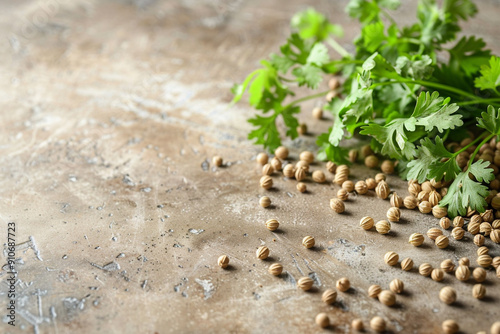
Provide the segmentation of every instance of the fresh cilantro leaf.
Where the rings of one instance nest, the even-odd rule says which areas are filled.
[[[444,206],[448,205],[448,212],[451,217],[459,215],[465,215],[468,207],[479,212],[484,212],[485,208],[487,205],[485,198],[489,195],[488,187],[480,183],[483,182],[488,182],[494,179],[493,170],[487,167],[491,164],[486,161],[479,160],[470,166],[467,171],[459,174],[449,188],[447,195],[441,200],[440,205]],[[477,181],[472,180],[469,176],[469,173],[473,175]]]
[[[271,54],[270,59],[271,64],[280,72],[283,73],[287,73],[290,68],[295,65],[294,61],[284,56],[282,56],[275,54]]]
[[[384,26],[382,21],[378,21],[371,24],[365,25],[362,29],[362,39],[363,45],[368,52],[372,53],[376,51],[386,39],[384,32]]]
[[[481,76],[475,79],[475,87],[476,87],[482,90],[491,89],[498,93],[497,88],[500,84],[500,57],[494,56],[490,58],[489,65],[485,65],[481,66],[481,71],[480,69]]]
[[[317,88],[319,84],[322,80],[322,72],[321,68],[319,68],[312,64],[307,64],[300,67],[295,68],[292,72],[300,86],[305,85],[313,89]]]
[[[487,109],[487,112],[482,112],[481,114],[481,118],[477,117],[477,125],[478,127],[486,129],[488,131],[493,134],[500,134],[500,108],[499,110],[495,110],[494,106],[489,105]]]
[[[258,128],[249,133],[248,139],[256,139],[255,144],[263,145],[265,148],[269,148],[273,151],[280,146],[281,142],[278,130],[276,126],[276,115],[265,117],[257,115],[247,121]]]
[[[403,77],[410,77],[419,80],[425,79],[429,78],[432,74],[434,70],[433,63],[432,59],[427,55],[420,56],[415,56],[410,59],[405,56],[401,56],[397,58],[395,68],[396,72]]]
[[[457,42],[453,48],[449,49],[450,58],[448,66],[452,68],[455,73],[459,74],[463,73],[466,77],[473,77],[483,65],[487,65],[490,58],[490,50],[483,50],[486,45],[484,41],[480,38],[477,38],[473,36],[467,37],[464,36]]]
[[[326,18],[325,16],[311,8],[310,8],[302,12],[297,13],[291,20],[291,26],[297,30],[301,38],[306,39],[314,38],[318,41],[324,40],[331,35],[341,36],[343,34],[341,26],[331,24]]]
[[[324,107],[324,109],[332,114],[333,118],[333,126],[329,130],[329,136],[327,140],[331,145],[338,146],[340,142],[344,136],[344,125],[341,118],[339,117],[339,113],[342,106],[342,101],[339,99],[334,99],[331,103]]]
[[[448,13],[454,20],[458,20],[458,18],[465,20],[469,18],[474,16],[477,12],[477,8],[475,4],[470,0],[444,0],[442,9],[444,13]]]
[[[313,40],[305,40],[296,33],[292,33],[290,37],[288,38],[287,43],[281,46],[280,50],[284,57],[293,62],[299,64],[305,64],[313,47],[315,43]]]
[[[314,64],[318,66],[321,66],[329,62],[330,58],[328,54],[328,50],[324,44],[320,43],[316,43],[313,47],[306,61],[306,63],[310,64]]]
[[[337,145],[332,145],[329,141],[329,133],[323,133],[317,139],[316,143],[320,148],[318,152],[317,159],[322,160],[322,161],[327,160],[332,161],[338,164],[349,164],[348,155],[348,150],[344,148]],[[328,130],[331,132],[331,129]]]
[[[441,133],[446,129],[453,129],[456,127],[463,126],[462,115],[458,114],[453,114],[460,108],[455,104],[448,104],[450,99],[449,98],[445,99],[439,96],[439,92],[433,92],[432,95],[428,92],[422,92],[419,96],[413,113],[411,117],[415,117],[416,119],[415,125],[424,126],[426,131],[430,131],[435,128]]]
[[[347,6],[346,11],[351,17],[359,19],[360,23],[367,24],[372,23],[380,20],[380,13],[382,8],[393,10],[397,9],[400,4],[400,0],[371,0],[373,1],[365,0],[351,0]]]
[[[297,138],[298,136],[297,128],[299,125],[298,119],[293,115],[300,113],[300,107],[296,106],[295,106],[284,109],[281,113],[284,121],[284,122],[287,128],[287,130],[286,135],[293,139]]]

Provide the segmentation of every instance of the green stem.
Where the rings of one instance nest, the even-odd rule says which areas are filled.
[[[470,159],[468,163],[468,169],[470,169],[470,167],[473,162],[475,157],[479,151],[482,146],[489,141],[495,136],[495,134],[491,134],[485,138],[476,148],[470,158]]]
[[[350,58],[352,58],[352,55],[346,50],[337,42],[333,39],[332,38],[328,38],[326,41],[331,47],[343,57]]]
[[[282,76],[279,76],[279,79],[286,82],[296,82],[296,80],[287,78]]]
[[[305,101],[316,98],[321,97],[325,95],[331,91],[329,90],[323,92],[307,96],[301,98],[291,102],[283,107],[283,109],[286,109],[292,106],[302,102]]]
[[[500,102],[500,98],[492,98],[488,99],[475,100],[459,102],[457,104],[458,106],[462,106],[474,104],[488,104],[498,102]]]
[[[483,133],[472,141],[472,142],[465,146],[461,149],[453,154],[453,158],[457,156],[459,154],[465,151],[470,147],[474,145],[484,137],[487,133],[488,132],[485,132]]]
[[[422,85],[423,86],[435,88],[451,92],[473,99],[477,100],[481,100],[481,98],[475,95],[454,87],[433,82],[426,81],[420,80],[402,79],[398,79],[395,81],[389,81],[372,84],[370,88],[374,88],[374,87],[394,84],[399,83],[406,83]]]

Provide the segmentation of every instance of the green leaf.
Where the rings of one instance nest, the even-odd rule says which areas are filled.
[[[314,65],[310,64],[307,64],[300,67],[295,68],[291,73],[295,76],[299,86],[306,85],[310,88],[315,89],[318,87],[323,78],[322,75],[322,70]]]
[[[283,73],[287,73],[290,68],[295,65],[295,62],[287,57],[274,54],[271,54],[270,59],[271,64],[280,72]]]
[[[293,115],[296,114],[300,113],[300,107],[298,106],[294,106],[284,109],[281,114],[282,116],[287,129],[286,135],[291,138],[294,139],[298,137],[298,134],[297,129],[299,125],[298,119]]]
[[[477,125],[478,127],[486,129],[488,131],[493,134],[500,134],[500,108],[499,110],[495,110],[494,106],[489,105],[487,109],[487,112],[482,112],[481,114],[481,118],[478,117],[477,120],[478,124]]]
[[[443,206],[448,205],[448,212],[451,217],[459,215],[465,215],[468,207],[479,212],[484,212],[485,208],[487,205],[485,198],[489,195],[488,187],[480,183],[483,182],[488,182],[494,179],[493,170],[487,167],[491,164],[486,161],[479,160],[470,166],[468,170],[459,174],[449,188],[447,195],[442,200],[439,204]],[[469,176],[469,173],[473,175],[477,181],[473,181]]]
[[[339,113],[343,103],[340,99],[334,99],[331,103],[324,107],[324,109],[332,114],[333,118],[333,125],[329,131],[329,136],[327,140],[331,145],[337,146],[339,145],[344,136],[344,125],[341,118],[339,117]]]
[[[275,121],[276,119],[276,115],[271,116],[267,117],[256,115],[255,117],[248,120],[248,122],[258,128],[249,133],[248,139],[255,139],[255,144],[259,144],[273,151],[282,144],[281,142],[278,130],[277,129]]]
[[[311,8],[306,10],[298,13],[294,15],[291,21],[291,26],[298,30],[300,37],[304,39],[308,39],[313,38],[319,41],[325,40],[327,38],[331,35],[341,36],[343,33],[341,27],[330,23],[325,16]]]
[[[486,45],[484,41],[480,38],[477,38],[473,36],[467,37],[464,36],[458,41],[452,49],[448,50],[450,55],[449,66],[458,74],[462,73],[467,77],[471,77],[475,75],[483,65],[487,65],[490,58],[490,50],[482,50]]]
[[[372,53],[376,51],[386,39],[384,32],[384,26],[382,20],[374,23],[366,25],[362,28],[362,37],[363,45],[368,52]]]
[[[466,20],[469,18],[474,16],[477,12],[477,8],[474,3],[470,0],[444,0],[442,9],[444,13],[448,13],[455,20],[461,19]]]
[[[500,86],[500,57],[491,56],[489,63],[489,66],[485,65],[481,66],[481,71],[480,69],[481,76],[475,79],[475,87],[482,90],[491,89],[496,91],[496,87]]]
[[[348,149],[346,149],[337,145],[332,145],[329,141],[329,133],[322,133],[317,139],[316,143],[320,148],[318,152],[317,158],[322,161],[327,160],[332,161],[338,164],[350,164],[348,157]],[[329,129],[330,133],[332,129]]]
[[[397,58],[395,68],[396,72],[403,77],[408,77],[413,78],[417,80],[427,79],[431,76],[434,70],[433,63],[432,59],[427,55],[420,56],[414,56],[411,60],[405,56],[401,56]]]
[[[313,47],[306,61],[309,64],[314,64],[318,66],[321,66],[329,62],[330,58],[328,54],[328,50],[326,46],[324,44],[320,43],[316,43]]]
[[[430,131],[436,128],[441,133],[446,129],[455,129],[453,128],[463,126],[462,115],[454,113],[460,108],[455,104],[448,104],[450,99],[444,99],[440,97],[438,92],[433,92],[432,95],[428,92],[423,92],[419,95],[412,117],[417,118],[415,124],[419,126],[424,126],[426,131]]]

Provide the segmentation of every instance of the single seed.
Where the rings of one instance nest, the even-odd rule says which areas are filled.
[[[269,255],[269,251],[268,247],[264,246],[262,246],[258,248],[256,252],[256,256],[257,258],[262,260],[266,259]]]
[[[369,168],[375,168],[378,166],[379,162],[378,158],[374,155],[370,155],[366,157],[365,156],[364,164]]]
[[[459,216],[458,216],[453,219],[453,226],[456,227],[463,227],[464,223],[464,221],[463,217]]]
[[[330,90],[334,90],[340,87],[340,82],[338,78],[334,77],[333,77],[328,81],[328,85],[330,89]]]
[[[407,271],[411,271],[413,267],[414,264],[412,259],[410,258],[405,258],[405,259],[401,261],[401,266],[402,270]]]
[[[265,196],[263,196],[259,199],[259,203],[262,207],[266,208],[270,206],[271,205],[271,201],[269,197]]]
[[[282,160],[284,160],[288,157],[289,153],[289,151],[286,147],[282,146],[279,146],[275,151],[275,156]]]
[[[303,277],[298,280],[297,284],[299,288],[305,291],[307,291],[311,289],[314,283],[313,279],[309,277]]]
[[[228,267],[229,263],[229,257],[227,255],[223,255],[218,258],[218,265],[222,268],[224,269]]]
[[[283,169],[283,173],[285,177],[290,178],[294,178],[295,174],[295,169],[293,165],[291,164],[287,164]]]
[[[423,276],[430,276],[433,269],[431,265],[428,263],[424,263],[419,266],[419,273]]]
[[[326,179],[325,175],[322,171],[318,170],[317,170],[313,172],[312,177],[313,181],[317,183],[324,183]]]
[[[316,316],[315,320],[316,324],[322,328],[326,328],[327,327],[330,325],[330,321],[328,315],[325,313],[320,313]]]
[[[455,268],[455,266],[452,260],[451,259],[447,259],[443,261],[442,261],[440,266],[444,271],[448,273],[452,272]]]
[[[432,208],[431,204],[427,201],[423,200],[418,206],[420,212],[426,214],[431,212]]]
[[[472,275],[475,281],[480,283],[484,281],[486,278],[486,274],[487,276],[486,270],[481,267],[478,267],[474,269]]]
[[[379,301],[383,304],[387,306],[391,306],[395,304],[396,300],[396,298],[395,294],[391,291],[387,290],[382,290],[378,296]]]
[[[354,191],[354,185],[352,181],[348,180],[346,180],[342,185],[342,189],[347,190],[345,191],[350,192]]]
[[[273,181],[271,177],[267,175],[263,176],[262,176],[260,180],[260,186],[265,189],[267,190],[271,188],[273,185]]]
[[[329,305],[334,303],[336,301],[337,295],[337,291],[333,289],[326,289],[322,295],[322,301],[327,304]]]
[[[375,227],[378,233],[381,234],[387,234],[390,232],[391,226],[389,222],[384,220],[381,220],[375,224]]]
[[[396,192],[394,192],[391,197],[390,202],[391,206],[394,207],[399,208],[403,206],[403,199],[399,196],[398,196]]]
[[[321,108],[317,107],[315,108],[313,108],[312,112],[312,116],[316,119],[322,119],[323,117],[323,110]]]
[[[394,164],[393,162],[389,160],[386,160],[382,162],[381,167],[382,172],[386,174],[392,174],[394,171]]]
[[[422,234],[418,233],[414,233],[410,235],[409,240],[409,244],[410,242],[413,246],[417,247],[422,245],[424,241],[424,237]]]
[[[408,192],[415,197],[417,197],[420,192],[421,192],[421,188],[419,184],[417,183],[411,183],[408,188]]]
[[[363,323],[361,319],[357,318],[358,319],[353,319],[351,323],[352,328],[357,331],[363,331],[364,327]]]
[[[391,266],[393,266],[397,264],[399,260],[399,255],[396,253],[392,251],[385,253],[384,259],[385,263]]]
[[[445,334],[454,334],[458,332],[459,330],[459,325],[453,320],[445,320],[442,324],[442,329]]]
[[[460,266],[456,269],[455,274],[456,278],[461,281],[466,281],[469,279],[470,275],[470,268],[464,265],[458,265]]]
[[[298,183],[297,183],[296,187],[299,192],[303,193],[307,191],[307,185],[305,183],[301,182],[300,182]]]
[[[218,156],[214,156],[212,160],[213,165],[218,166],[216,167],[220,167],[223,163],[223,161],[222,157]]]
[[[490,239],[494,242],[498,244],[499,242],[500,244],[500,229],[494,229],[490,234]]]
[[[426,201],[427,203],[429,200],[429,193],[425,192],[426,191],[421,191],[417,196],[417,198],[419,201],[420,202]],[[429,201],[429,204],[432,208],[432,206]]]
[[[314,237],[310,236],[307,236],[303,238],[302,243],[303,246],[309,249],[310,248],[314,247],[315,243],[315,241]]]
[[[474,235],[478,234],[480,229],[480,223],[478,222],[473,222],[472,219],[469,223],[467,228],[468,232]]]
[[[477,264],[481,266],[482,267],[487,268],[491,266],[492,262],[492,258],[490,255],[484,254],[485,255],[480,255],[477,259]]]
[[[435,281],[439,282],[443,280],[444,278],[444,270],[440,268],[436,268],[432,270],[431,274],[431,278]]]
[[[374,317],[370,320],[370,325],[371,329],[375,331],[380,333],[385,331],[386,327],[386,323],[384,319],[378,316]]]
[[[441,199],[441,195],[436,191],[434,190],[430,192],[428,200],[431,204],[433,207],[437,206]]]
[[[417,199],[413,196],[410,195],[410,196],[405,197],[404,201],[403,201],[405,208],[412,210],[416,208],[418,204],[418,203]]]
[[[475,235],[475,236],[473,240],[474,244],[479,247],[483,245],[484,245],[485,241],[485,237],[483,236],[484,235],[479,234]]]
[[[485,246],[484,246],[477,248],[477,255],[479,256],[484,255],[489,253],[489,249]]]
[[[441,235],[437,237],[435,241],[436,246],[441,249],[447,248],[449,245],[449,239],[447,236]]]
[[[371,285],[368,290],[368,296],[372,298],[374,298],[378,297],[378,296],[382,290],[382,288],[378,285]]]
[[[369,178],[365,180],[365,182],[367,186],[368,189],[371,190],[375,189],[377,184],[375,180],[373,178]]]
[[[368,217],[363,217],[360,221],[360,226],[365,230],[369,230],[374,226],[374,222],[373,218],[366,216]]]
[[[337,194],[337,198],[343,201],[344,201],[348,200],[349,194],[346,190],[341,188],[341,189],[338,190]]]
[[[445,230],[449,228],[451,225],[450,219],[447,217],[442,217],[440,220],[439,224],[441,228],[445,229]]]
[[[305,167],[299,167],[301,168],[297,168],[295,172],[295,177],[297,181],[301,181],[305,179],[307,175]]]
[[[279,225],[279,222],[275,219],[271,219],[267,220],[265,224],[266,224],[267,229],[271,230],[269,231],[274,231],[278,229]]]
[[[387,214],[386,214],[389,221],[390,222],[399,222],[401,213],[400,209],[397,207],[392,207],[388,209]]]
[[[355,163],[357,161],[358,155],[358,150],[352,149],[351,149],[348,154],[349,158],[349,160],[351,163]]]
[[[491,327],[490,332],[490,334],[500,334],[500,321],[496,321]]]
[[[377,183],[377,184],[381,182],[382,181],[386,181],[386,175],[382,173],[377,173],[375,176],[375,180]]]
[[[456,300],[456,292],[452,287],[446,286],[440,290],[439,297],[441,301],[449,305],[450,304],[454,303]]]
[[[308,151],[304,151],[300,153],[299,158],[300,160],[305,161],[309,164],[311,164],[314,160],[314,156],[312,152]]]
[[[272,164],[265,164],[262,168],[262,175],[269,175],[273,174],[274,170],[274,168],[270,165]]]
[[[384,181],[380,181],[377,185],[375,191],[378,197],[382,199],[386,199],[389,196],[390,190],[386,182]]]
[[[462,240],[465,234],[465,230],[463,228],[459,227],[454,227],[451,233],[454,239],[458,240]]]
[[[336,164],[331,161],[328,161],[326,164],[326,169],[331,173],[335,173],[337,166]]]
[[[282,169],[282,164],[279,158],[275,157],[273,157],[271,161],[271,166],[273,167],[275,171],[278,171]]]
[[[404,284],[401,280],[397,279],[395,279],[390,282],[390,290],[394,292],[394,293],[401,294],[404,290]]]
[[[344,292],[348,290],[349,290],[350,286],[350,282],[348,278],[342,277],[344,278],[340,278],[336,283],[336,287],[338,291]]]
[[[500,265],[500,256],[496,256],[498,257],[494,257],[492,261],[492,265],[495,269],[499,267]]]
[[[437,237],[443,235],[443,231],[437,228],[432,228],[427,231],[427,235],[430,239],[435,240],[436,240]]]
[[[486,290],[483,284],[475,284],[472,290],[472,294],[474,298],[478,299],[482,299],[484,298],[486,294]]]
[[[335,211],[337,213],[342,213],[345,211],[345,207],[343,202],[339,199],[335,198],[331,198],[333,199],[330,199],[330,205],[331,209]]]
[[[275,275],[273,276],[278,276],[282,273],[283,269],[283,267],[282,265],[278,263],[275,263],[270,265],[268,270],[270,274]]]
[[[448,212],[446,207],[442,207],[438,205],[436,205],[432,207],[432,213],[435,218],[442,218],[448,215]],[[432,206],[432,203],[431,204]]]
[[[463,258],[459,259],[459,265],[463,265],[468,267],[470,264],[470,260],[466,257],[461,257]]]
[[[262,152],[258,154],[256,159],[259,164],[264,165],[268,162],[268,155],[266,153]]]
[[[491,234],[492,228],[491,224],[487,222],[484,222],[480,224],[480,233],[481,233],[485,236],[489,236]]]
[[[357,181],[355,185],[355,190],[358,194],[362,195],[367,193],[368,192],[368,188],[366,182],[364,181]]]

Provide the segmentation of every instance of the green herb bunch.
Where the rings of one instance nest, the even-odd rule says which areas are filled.
[[[322,108],[332,114],[334,122],[331,128],[316,139],[319,149],[318,158],[341,164],[348,163],[348,150],[340,146],[341,141],[354,135],[370,140],[371,149],[383,156],[397,160],[401,177],[418,180],[453,181],[439,205],[448,207],[449,216],[465,215],[468,207],[483,213],[489,188],[484,184],[495,178],[489,162],[475,159],[480,148],[500,133],[500,91],[500,58],[492,55],[481,38],[466,36],[456,39],[460,30],[459,23],[475,15],[478,10],[471,0],[444,0],[441,7],[433,0],[419,0],[416,24],[399,28],[388,12],[398,9],[399,0],[351,0],[346,7],[347,14],[361,22],[361,34],[354,40],[355,54],[348,53],[334,38],[342,35],[342,28],[327,21],[325,16],[311,9],[296,14],[291,21],[292,33],[279,52],[260,62],[262,67],[249,74],[243,83],[233,87],[234,102],[239,101],[247,90],[249,104],[260,112],[248,121],[256,128],[248,134],[251,139],[273,152],[281,144],[280,133],[276,125],[277,118],[281,116],[286,128],[286,137],[297,138],[299,124],[296,116],[301,110],[300,103],[306,100],[325,96],[329,91],[314,92],[325,77],[341,73],[343,82],[335,97]],[[475,148],[466,167],[460,168],[456,160],[458,154]],[[462,140],[470,135],[472,130],[475,138],[466,146],[454,150],[446,143]],[[312,95],[293,100],[296,86],[306,86],[314,91]],[[340,56],[332,58],[329,47]]]

